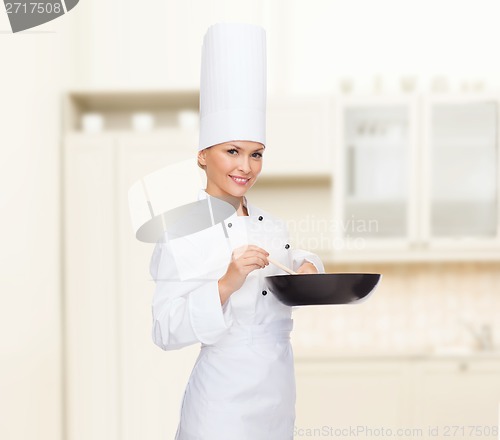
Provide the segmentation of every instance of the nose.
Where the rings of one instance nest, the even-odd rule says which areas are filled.
[[[245,174],[246,174],[250,173],[251,169],[249,159],[246,155],[241,155],[241,158],[238,164],[238,170]]]

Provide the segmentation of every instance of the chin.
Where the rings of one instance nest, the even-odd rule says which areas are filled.
[[[235,197],[240,197],[246,194],[246,193],[250,187],[244,187],[242,188],[237,189],[239,188],[234,189],[232,188],[229,190],[228,191],[229,194]]]

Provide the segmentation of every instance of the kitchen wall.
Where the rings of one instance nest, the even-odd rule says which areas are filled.
[[[348,77],[354,92],[390,89],[399,87],[402,73],[417,78],[417,87],[430,87],[436,75],[449,79],[446,84],[458,91],[469,81],[482,80],[485,89],[498,90],[498,57],[494,57],[499,30],[494,21],[498,15],[496,2],[474,1],[475,20],[471,20],[471,7],[456,7],[453,2],[414,2],[411,8],[394,1],[376,2],[306,1],[157,1],[83,0],[67,16],[16,36],[9,33],[7,15],[0,12],[0,51],[3,63],[0,72],[1,167],[0,174],[0,205],[2,209],[0,268],[0,292],[2,304],[0,323],[0,438],[14,440],[31,438],[63,440],[65,423],[63,349],[64,262],[61,252],[61,137],[61,93],[70,88],[197,88],[201,40],[207,26],[218,21],[245,21],[263,24],[268,29],[269,55],[269,92],[304,93],[341,90],[343,78]],[[426,350],[436,345],[470,345],[472,336],[455,322],[463,313],[473,324],[494,323],[495,344],[499,346],[499,263],[399,263],[380,265],[334,265],[330,271],[381,271],[385,277],[370,301],[355,307],[308,308],[296,311],[294,338],[296,355],[362,352],[401,352]]]
[[[38,32],[11,33],[7,15],[0,11],[0,53],[2,57],[0,73],[0,243],[0,397],[0,438],[12,440],[34,438],[57,440],[62,438],[64,405],[62,397],[63,383],[63,344],[61,270],[61,184],[60,177],[61,151],[60,122],[61,118],[60,93],[65,86],[71,66],[64,57],[65,45],[70,42],[63,38],[73,21],[70,15],[66,21],[54,22]]]
[[[462,321],[472,324],[474,331],[479,331],[482,324],[491,324],[495,348],[500,348],[500,262],[465,262],[443,263],[433,262],[429,263],[363,264],[337,264],[326,267],[328,272],[368,272],[383,273],[383,278],[377,289],[367,301],[358,305],[303,308],[295,312],[294,342],[296,355],[378,354],[430,354],[435,349],[452,352],[462,348],[476,349],[474,335]]]

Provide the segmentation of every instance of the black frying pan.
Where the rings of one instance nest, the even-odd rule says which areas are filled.
[[[365,299],[372,293],[383,275],[372,273],[335,273],[321,274],[315,274],[277,275],[266,277],[271,292],[283,303],[288,306],[309,305],[340,304],[350,304],[360,302]]]

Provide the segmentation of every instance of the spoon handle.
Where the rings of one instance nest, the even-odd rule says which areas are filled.
[[[269,262],[270,262],[286,272],[292,275],[297,275],[298,273],[290,269],[277,261],[269,257],[268,258]]]

